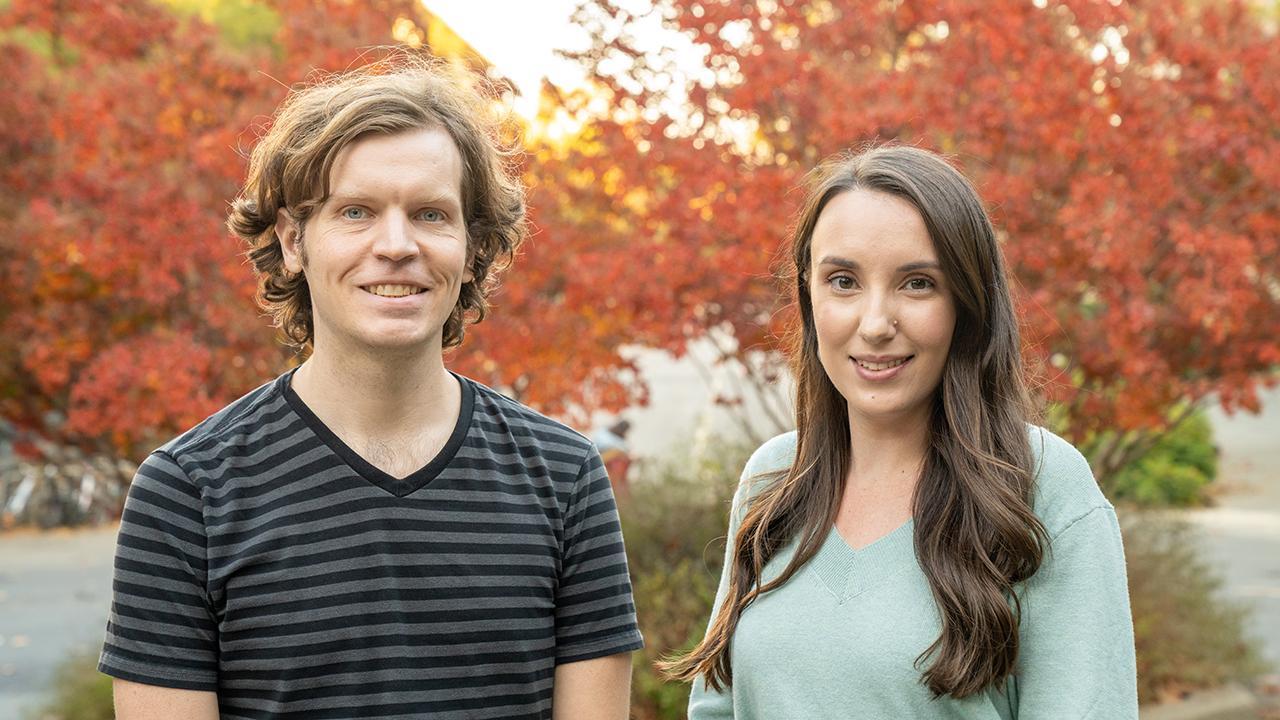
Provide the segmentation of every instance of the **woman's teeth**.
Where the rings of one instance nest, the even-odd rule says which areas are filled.
[[[907,357],[885,362],[871,362],[860,360],[855,361],[863,368],[873,371],[883,371],[901,365],[910,359],[910,357]]]

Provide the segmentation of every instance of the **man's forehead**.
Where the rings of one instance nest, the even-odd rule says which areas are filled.
[[[427,127],[392,134],[370,133],[357,138],[345,146],[336,156],[330,172],[330,196],[366,196],[392,191],[405,194],[434,196],[438,199],[460,198],[463,166],[461,155],[452,138],[442,127]]]

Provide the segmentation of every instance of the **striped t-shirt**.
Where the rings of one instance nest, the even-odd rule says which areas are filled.
[[[99,669],[112,676],[145,684],[217,692],[221,718],[550,718],[555,665],[641,648],[614,498],[597,452],[583,436],[473,381],[459,377],[463,397],[458,422],[444,448],[425,468],[399,480],[367,463],[321,423],[289,387],[289,373],[245,396],[152,454],[141,466],[129,492],[117,543],[113,602]]]

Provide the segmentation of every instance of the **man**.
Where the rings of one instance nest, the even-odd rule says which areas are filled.
[[[392,67],[366,68],[292,93],[252,155],[246,187],[232,209],[228,226],[249,242],[262,302],[294,344],[312,349],[302,366],[253,391],[152,454],[139,469],[126,504],[118,543],[113,605],[100,669],[115,678],[117,717],[123,720],[158,718],[626,718],[631,651],[641,647],[614,502],[599,455],[584,437],[444,367],[442,352],[461,343],[465,324],[481,319],[496,278],[525,235],[523,190],[498,142],[487,100],[436,64],[401,59]]]

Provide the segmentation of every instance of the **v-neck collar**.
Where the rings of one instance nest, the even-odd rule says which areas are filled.
[[[895,575],[915,562],[914,549],[914,519],[908,519],[901,525],[862,548],[854,549],[832,525],[826,539],[808,565],[832,596],[841,604],[859,595]]]
[[[397,478],[371,464],[351,448],[323,423],[305,403],[291,386],[292,377],[297,367],[281,376],[278,381],[282,392],[287,402],[317,436],[356,473],[372,484],[397,497],[404,497],[422,488],[432,481],[453,459],[462,445],[470,426],[474,408],[475,391],[471,381],[450,371],[451,375],[458,381],[461,392],[460,410],[453,431],[443,447],[425,466],[402,478]]]

